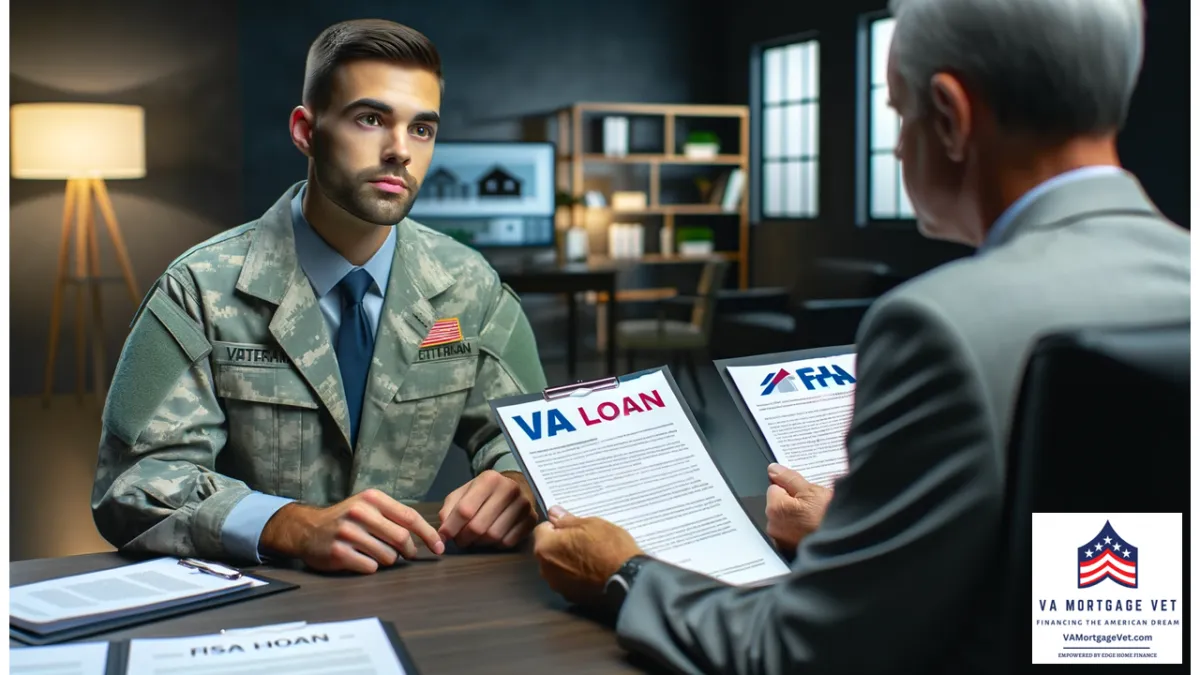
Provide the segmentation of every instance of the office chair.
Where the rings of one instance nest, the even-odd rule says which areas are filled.
[[[1014,413],[1008,453],[1002,552],[1007,557],[1005,574],[1008,579],[1007,608],[1013,640],[1015,664],[1028,668],[1030,654],[1021,647],[1030,631],[1032,564],[1054,564],[1031,560],[1032,513],[1107,512],[1155,512],[1184,513],[1184,551],[1189,550],[1186,537],[1190,473],[1190,323],[1134,327],[1092,327],[1046,336],[1035,345],[1027,364]]]
[[[621,321],[616,326],[616,346],[626,352],[628,370],[633,371],[635,351],[665,351],[671,354],[673,371],[678,372],[680,365],[685,366],[699,400],[701,409],[706,405],[695,363],[698,354],[709,348],[718,295],[730,265],[727,260],[714,260],[705,263],[695,296],[677,296],[661,302],[655,319],[633,319]],[[667,318],[665,309],[668,305],[683,306],[691,310],[690,322]]]

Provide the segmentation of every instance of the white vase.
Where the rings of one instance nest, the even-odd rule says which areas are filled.
[[[575,226],[567,230],[566,235],[566,257],[568,261],[585,261],[588,256],[588,234],[585,228],[579,226]]]

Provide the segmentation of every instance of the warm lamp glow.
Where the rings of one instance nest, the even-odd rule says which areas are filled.
[[[13,104],[11,112],[12,177],[24,179],[59,179],[82,178],[127,179],[145,177],[144,126],[144,110],[141,106],[72,103]]]

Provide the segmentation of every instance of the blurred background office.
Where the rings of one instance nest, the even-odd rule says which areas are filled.
[[[11,103],[110,104],[91,108],[14,107],[11,193],[12,560],[110,550],[93,527],[89,507],[102,397],[141,294],[172,260],[197,243],[261,214],[287,186],[305,176],[305,161],[288,139],[287,114],[298,103],[307,47],[324,26],[349,18],[382,17],[410,25],[430,36],[442,54],[446,83],[438,147],[413,217],[481,250],[522,295],[552,384],[663,364],[670,365],[737,492],[760,495],[765,489],[764,460],[739,421],[711,365],[711,358],[853,342],[858,321],[873,299],[898,283],[971,251],[919,236],[891,149],[897,131],[882,75],[890,29],[885,0],[826,2],[743,0],[735,10],[712,0],[463,2],[416,4],[369,1],[268,3],[221,0],[176,5],[141,0],[14,0],[11,7]],[[1167,217],[1189,228],[1189,2],[1147,0],[1146,64],[1120,144],[1120,155]],[[92,143],[102,179],[71,179],[73,169],[54,165],[53,142]],[[468,471],[460,452],[452,452],[429,499],[441,499]]]

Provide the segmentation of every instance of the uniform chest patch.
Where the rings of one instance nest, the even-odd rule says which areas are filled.
[[[479,352],[476,339],[466,339],[460,338],[457,342],[422,348],[418,351],[417,359],[418,363],[438,361],[475,356]]]
[[[463,341],[463,335],[461,329],[459,320],[456,318],[442,319],[436,321],[425,338],[419,346],[422,349],[456,343]]]
[[[214,360],[220,363],[254,366],[288,366],[290,362],[287,356],[277,345],[269,344],[225,343],[227,342],[213,342],[214,353]]]

